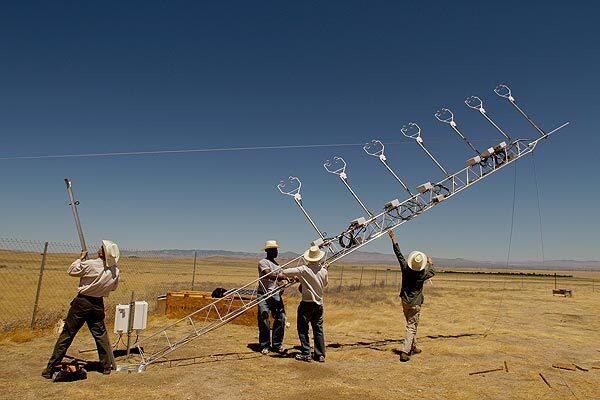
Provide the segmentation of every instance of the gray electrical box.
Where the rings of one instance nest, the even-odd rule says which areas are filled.
[[[350,227],[353,228],[361,227],[366,225],[366,220],[364,217],[360,217],[360,218],[355,219],[350,222]]]
[[[432,186],[431,182],[427,182],[417,187],[417,191],[420,193],[425,193],[430,190],[433,189],[433,184]]]
[[[397,208],[400,207],[401,202],[397,199],[395,199],[386,203],[385,202],[384,209],[387,211],[389,211]]]

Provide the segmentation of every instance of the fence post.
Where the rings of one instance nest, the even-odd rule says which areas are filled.
[[[45,242],[44,246],[44,250],[42,254],[42,259],[39,272],[36,292],[35,299],[33,307],[32,316],[30,327],[30,329],[33,329],[35,324],[35,320],[37,312],[39,301],[39,295],[40,295],[43,273],[45,266],[48,247],[48,242]]]
[[[194,289],[195,279],[196,265],[197,257],[197,253],[198,252],[194,251],[194,255],[193,270],[193,274],[192,279],[191,288],[192,292]]]
[[[384,286],[387,286],[387,280],[388,270],[390,269],[386,269],[385,272]]]
[[[344,267],[342,264],[341,268],[340,281],[338,290],[342,290],[341,289],[343,282],[343,277]]]
[[[129,304],[128,324],[127,331],[126,354],[126,358],[128,361],[130,357],[130,353],[131,345],[130,347],[131,334],[133,330],[133,324],[135,316],[135,293],[133,290],[131,293],[131,300]]]
[[[364,266],[362,266],[361,269],[361,271],[359,283],[359,289],[361,288],[363,275],[364,270]]]

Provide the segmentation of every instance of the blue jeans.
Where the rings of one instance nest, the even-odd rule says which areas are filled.
[[[310,348],[309,325],[310,324],[312,328],[314,337],[314,354],[316,359],[321,356],[325,356],[325,347],[323,325],[323,306],[313,302],[301,301],[298,307],[297,329],[301,345],[301,349],[302,355],[310,356]]]
[[[276,349],[282,347],[285,330],[285,313],[283,301],[279,295],[277,295],[259,303],[258,304],[258,318],[259,340],[261,349],[272,347]],[[272,332],[272,341],[271,338],[269,314],[273,317],[274,320]]]

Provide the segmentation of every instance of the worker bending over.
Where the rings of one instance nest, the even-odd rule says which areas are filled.
[[[323,289],[328,285],[328,273],[327,269],[323,267],[322,260],[325,254],[318,246],[313,246],[302,255],[307,264],[294,268],[284,269],[283,273],[286,277],[297,279],[301,282],[299,288],[302,294],[302,300],[298,306],[297,325],[297,329],[301,345],[301,354],[297,354],[295,358],[301,361],[311,362],[309,328],[309,323],[312,327],[314,338],[314,360],[321,362],[325,362],[325,347],[323,325]]]
[[[110,374],[114,360],[113,355],[104,321],[105,316],[103,298],[108,296],[110,292],[116,290],[118,285],[120,272],[117,263],[119,259],[119,247],[114,243],[104,239],[97,253],[98,258],[87,260],[87,252],[82,252],[79,259],[73,262],[67,271],[70,276],[80,278],[76,297],[71,301],[69,310],[61,333],[56,343],[52,354],[42,374],[43,378],[52,379],[54,370],[61,362],[79,329],[86,323],[95,340],[100,362],[104,374]]]
[[[261,353],[266,355],[271,351],[281,354],[286,352],[283,346],[286,319],[282,293],[280,291],[271,297],[258,303],[258,319],[259,341]],[[270,240],[265,243],[264,249],[266,253],[265,258],[261,259],[258,264],[259,282],[257,293],[259,297],[264,295],[277,288],[277,281],[280,276],[281,268],[276,260],[278,253],[278,243],[274,240]],[[272,334],[270,324],[269,315],[270,313],[274,320]]]
[[[400,296],[406,321],[406,334],[402,350],[400,354],[400,361],[405,362],[410,360],[410,355],[422,352],[417,347],[416,333],[419,321],[421,306],[424,300],[423,291],[423,285],[426,281],[434,276],[435,272],[431,266],[432,262],[430,258],[420,251],[414,251],[410,253],[406,261],[395,238],[393,231],[389,229],[388,233],[392,241],[394,253],[395,253],[401,268],[402,276],[402,283]]]

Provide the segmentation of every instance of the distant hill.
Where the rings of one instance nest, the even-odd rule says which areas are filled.
[[[203,259],[215,257],[220,257],[240,259],[259,259],[264,253],[239,252],[223,250],[193,250],[166,249],[151,251],[123,251],[124,256],[172,258],[193,258],[194,251],[196,251],[198,258]],[[600,270],[600,261],[560,260],[547,260],[543,263],[539,261],[515,261],[510,263],[509,268],[518,269],[551,269],[574,270]],[[437,267],[448,268],[473,268],[496,269],[506,268],[506,264],[502,262],[472,260],[460,258],[450,258],[432,257]],[[357,251],[345,257],[340,263],[350,264],[381,265],[394,264],[398,262],[393,254],[388,254],[376,252],[366,252]],[[293,252],[282,252],[278,258],[285,259],[291,259],[300,255]]]

